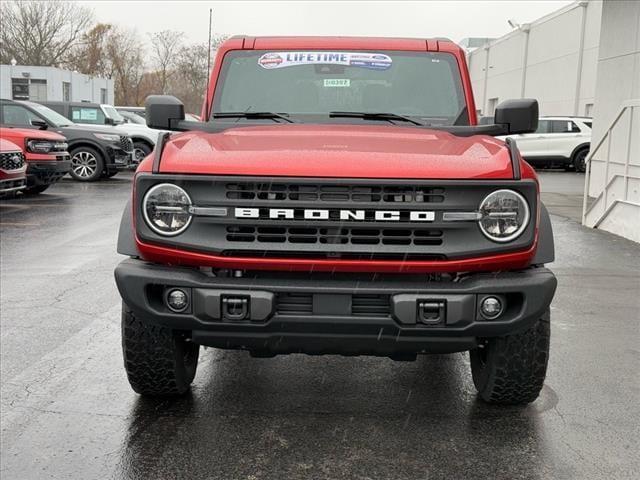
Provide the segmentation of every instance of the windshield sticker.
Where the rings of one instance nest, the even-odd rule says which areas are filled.
[[[324,87],[350,87],[350,79],[324,79]]]
[[[263,54],[258,60],[258,64],[263,68],[268,69],[274,69],[302,65],[308,65],[329,64],[356,67],[377,70],[386,70],[392,66],[392,60],[388,55],[377,53],[355,52],[316,52],[271,52]]]

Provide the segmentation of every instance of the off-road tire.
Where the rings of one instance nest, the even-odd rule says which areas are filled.
[[[470,360],[473,380],[481,399],[489,403],[511,405],[530,403],[537,398],[542,388],[546,374],[550,345],[550,315],[548,309],[543,316],[532,326],[528,330],[508,336],[489,339],[483,347],[470,351]]]
[[[199,346],[185,340],[183,336],[169,329],[141,321],[123,303],[122,312],[122,343],[125,368],[129,382],[134,391],[142,395],[156,396],[179,395],[186,393],[195,376],[199,353]]]

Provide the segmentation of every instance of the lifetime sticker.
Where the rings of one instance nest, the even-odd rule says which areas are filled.
[[[350,87],[350,79],[324,79],[324,87]]]
[[[289,52],[269,52],[264,54],[258,59],[258,63],[262,68],[269,69],[274,69],[302,65],[308,65],[329,64],[356,67],[377,70],[386,70],[390,68],[392,64],[392,59],[387,55],[379,53],[359,52],[338,52],[298,51],[300,52],[291,51]]]

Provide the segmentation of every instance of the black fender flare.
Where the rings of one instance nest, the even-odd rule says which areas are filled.
[[[94,142],[87,139],[84,138],[80,139],[67,141],[68,145],[68,151],[71,155],[72,150],[76,148],[86,146],[94,149],[98,151],[102,155],[105,166],[109,164],[111,160],[104,146],[98,142]]]
[[[555,260],[555,248],[552,224],[546,206],[540,201],[540,215],[538,233],[538,243],[536,253],[531,264],[540,265],[551,263]]]
[[[131,135],[130,137],[133,142],[143,143],[150,147],[151,151],[155,148],[155,144],[147,138],[146,137]]]
[[[131,257],[139,257],[140,255],[136,245],[133,221],[131,204],[131,200],[128,200],[125,207],[121,218],[117,242],[117,253]]]

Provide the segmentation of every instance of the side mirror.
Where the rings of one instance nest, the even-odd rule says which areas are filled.
[[[538,126],[539,110],[537,99],[519,99],[515,100],[507,100],[499,104],[495,110],[494,123],[504,125],[507,134],[531,133],[536,131]]]
[[[30,119],[30,124],[35,127],[38,127],[38,129],[43,130],[47,130],[49,125],[48,124],[46,121],[42,120],[40,120],[32,119],[31,121]]]
[[[147,97],[145,104],[145,115],[147,126],[154,129],[167,130],[177,130],[179,122],[184,121],[185,117],[184,106],[182,102],[174,96],[164,95],[152,95]]]
[[[105,117],[105,123],[106,125],[110,125],[112,126],[116,124],[115,120],[113,118],[109,117]]]

